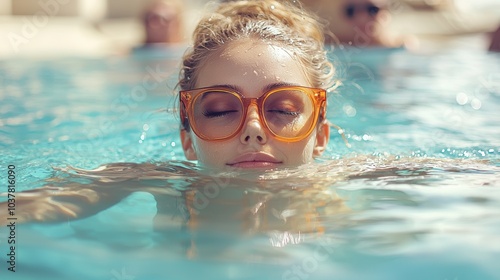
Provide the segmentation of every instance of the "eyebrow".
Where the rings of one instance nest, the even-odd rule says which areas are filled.
[[[227,84],[218,84],[210,86],[210,88],[225,88],[230,89],[239,93],[242,91],[241,88],[235,85]]]
[[[210,88],[223,88],[232,90],[238,93],[240,93],[242,89],[237,86],[228,84],[217,84],[209,87]],[[201,96],[201,100],[205,99],[204,98],[214,92],[206,92]]]
[[[299,84],[283,82],[277,82],[279,83],[275,83],[269,84],[262,89],[262,93],[267,92],[273,89],[285,86],[299,86]]]
[[[261,89],[261,92],[264,93],[269,91],[273,89],[285,86],[300,86],[299,84],[293,83],[281,82],[277,82],[279,83],[272,83],[267,85]],[[216,85],[209,86],[211,87],[218,87],[230,89],[234,91],[235,91],[243,96],[242,92],[243,92],[242,88],[235,85],[227,84],[220,84]]]

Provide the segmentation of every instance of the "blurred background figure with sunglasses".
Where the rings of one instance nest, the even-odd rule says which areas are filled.
[[[402,45],[402,39],[390,34],[388,27],[391,20],[391,16],[388,8],[389,4],[389,0],[338,0],[334,1],[328,0],[303,0],[304,7],[309,9],[316,13],[322,18],[327,21],[325,38],[327,43],[337,45],[347,45],[359,47],[398,47]]]

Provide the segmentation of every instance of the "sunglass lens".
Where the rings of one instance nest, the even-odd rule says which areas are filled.
[[[367,7],[367,12],[372,16],[373,16],[377,15],[380,10],[380,8],[376,6],[372,5],[371,5]]]
[[[345,12],[347,17],[349,18],[353,18],[355,13],[355,9],[356,9],[354,5],[348,5],[347,7],[346,5]]]
[[[309,131],[314,122],[314,111],[315,106],[314,101],[309,94],[301,90],[293,89],[287,89],[274,92],[267,97],[264,104],[264,114],[266,123],[269,129],[274,133],[279,136],[287,138],[292,138],[299,137],[308,131]]]
[[[234,94],[223,91],[214,90],[205,92],[195,98],[193,108],[194,124],[196,131],[202,134],[209,139],[215,139],[227,137],[236,132],[240,125],[243,117],[243,107],[240,99]]]

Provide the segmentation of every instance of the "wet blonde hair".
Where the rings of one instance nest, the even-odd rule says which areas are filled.
[[[232,41],[245,38],[254,38],[278,44],[293,53],[301,62],[311,82],[313,87],[329,88],[333,85],[334,67],[328,59],[324,44],[323,31],[316,17],[304,10],[294,2],[270,0],[240,0],[221,3],[215,11],[201,20],[194,31],[193,36],[193,46],[184,55],[182,68],[180,73],[179,86],[181,90],[189,90],[195,87],[199,68],[207,57],[212,53]]]

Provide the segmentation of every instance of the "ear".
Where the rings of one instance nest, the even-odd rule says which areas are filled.
[[[319,125],[316,134],[316,139],[315,146],[313,151],[313,155],[316,156],[320,156],[325,151],[329,141],[330,135],[330,125],[329,125],[327,120],[323,120]]]
[[[190,133],[184,129],[181,129],[180,134],[180,135],[182,146],[185,156],[187,160],[197,160],[196,151],[194,148],[192,139]]]

